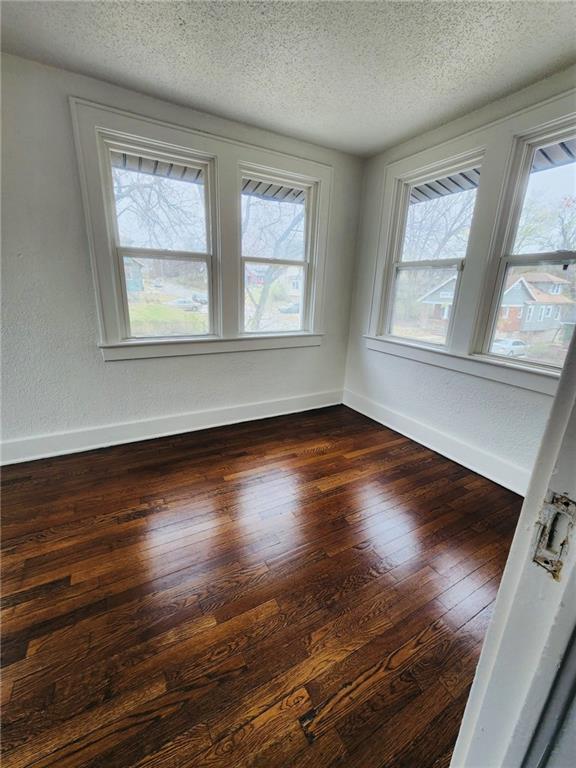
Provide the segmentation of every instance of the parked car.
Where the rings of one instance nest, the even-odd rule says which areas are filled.
[[[207,294],[197,293],[191,293],[191,298],[196,302],[202,305],[207,305],[208,303],[208,299],[206,295]]]
[[[200,304],[190,298],[179,298],[170,302],[170,305],[187,311],[198,311],[200,308]]]
[[[298,303],[293,303],[279,309],[279,312],[286,314],[298,314],[300,311],[300,307]]]
[[[528,345],[524,341],[517,339],[496,339],[493,343],[491,351],[496,354],[511,357],[527,357]]]

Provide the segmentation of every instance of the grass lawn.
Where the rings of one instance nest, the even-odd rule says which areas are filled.
[[[208,332],[208,313],[189,311],[179,308],[159,303],[145,302],[132,302],[129,307],[131,331],[131,336],[140,337],[175,335],[189,335],[204,334]]]

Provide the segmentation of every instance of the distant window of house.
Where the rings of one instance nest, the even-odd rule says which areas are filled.
[[[210,306],[209,271],[210,251],[205,166],[189,164],[178,159],[113,149],[109,153],[119,262],[123,273],[128,338],[164,337],[204,335],[210,333]]]
[[[526,347],[523,357],[532,362],[555,367],[562,366],[576,321],[576,138],[567,138],[552,144],[532,144],[524,172],[525,192],[511,213],[513,226],[508,239],[510,246],[504,257],[503,281],[495,314],[496,319],[490,336],[489,353],[497,355],[507,354],[506,342],[514,339],[522,341]],[[514,301],[528,305],[526,315],[515,324],[503,325],[500,310],[504,301],[514,295]],[[537,309],[536,322],[532,321],[534,308]]]
[[[242,180],[241,205],[241,252],[243,276],[243,328],[246,333],[278,333],[300,331],[306,328],[308,309],[307,292],[309,277],[309,230],[308,213],[310,197],[314,191],[285,181],[259,176],[245,176]]]
[[[480,176],[479,167],[461,169],[450,174],[406,186],[405,222],[401,243],[394,261],[389,317],[386,324],[388,333],[394,337],[437,345],[445,345],[449,335],[453,302],[458,289],[460,273],[466,254]]]
[[[509,317],[509,307],[503,307],[501,310],[501,317],[504,319],[508,319]]]

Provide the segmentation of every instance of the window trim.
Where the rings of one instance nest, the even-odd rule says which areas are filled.
[[[438,162],[418,167],[402,172],[402,162],[398,163],[398,172],[393,174],[393,182],[390,223],[386,251],[389,255],[385,268],[377,318],[371,329],[371,335],[378,338],[422,346],[423,348],[450,351],[453,332],[464,267],[468,253],[468,244],[465,257],[434,260],[402,261],[401,257],[409,209],[410,187],[470,169],[482,165],[484,154],[483,148],[475,148],[470,151],[445,158]],[[435,343],[409,339],[397,336],[390,332],[394,306],[393,298],[397,272],[401,269],[420,268],[443,268],[456,267],[456,283],[445,343]],[[471,223],[471,233],[475,217],[476,201]]]
[[[534,155],[538,149],[576,136],[575,115],[568,115],[551,125],[540,126],[518,135],[513,139],[511,164],[506,179],[505,191],[498,209],[495,225],[495,236],[490,261],[494,278],[493,288],[490,296],[486,286],[484,290],[484,314],[480,316],[477,326],[476,339],[476,347],[480,354],[490,359],[502,357],[489,352],[495,332],[498,310],[505,286],[506,272],[509,266],[535,266],[547,264],[562,264],[576,259],[576,252],[568,251],[559,251],[519,254],[513,253],[513,246],[521,216],[530,176],[531,167]],[[561,368],[540,363],[530,362],[530,367],[556,371],[560,374]]]
[[[389,161],[390,154],[398,157],[398,151],[392,150],[373,161],[368,189],[379,193],[378,209],[374,216],[374,226],[368,231],[369,245],[375,253],[372,299],[364,342],[368,349],[433,365],[449,368],[485,378],[547,394],[554,394],[561,370],[483,354],[482,349],[487,320],[494,296],[498,264],[493,257],[502,242],[502,211],[509,205],[510,181],[514,176],[515,151],[519,142],[547,133],[552,138],[565,128],[573,134],[576,121],[574,102],[575,88],[556,96],[450,138],[443,142]],[[435,167],[448,157],[458,158],[475,151],[484,153],[482,161],[482,181],[479,188],[464,272],[451,342],[451,349],[447,350],[405,340],[382,336],[380,319],[387,299],[385,292],[390,261],[388,257],[396,226],[393,204],[395,178],[412,173],[414,169]]]
[[[303,333],[313,333],[314,324],[314,277],[318,251],[317,244],[319,181],[303,175],[276,173],[261,167],[242,162],[238,167],[239,191],[241,201],[243,181],[246,177],[253,179],[301,189],[306,192],[305,215],[305,256],[304,261],[284,259],[245,257],[242,251],[242,230],[240,224],[238,249],[240,264],[239,289],[238,304],[239,308],[238,327],[241,335],[253,338],[267,334],[261,331],[250,331],[245,328],[245,262],[254,263],[276,264],[287,266],[301,266],[304,271],[304,280],[302,322],[302,329],[295,331],[272,331],[271,335],[286,336]]]
[[[209,312],[207,333],[194,336],[172,336],[168,338],[202,339],[217,333],[217,319],[215,309],[218,297],[219,252],[217,231],[214,168],[215,158],[192,151],[167,152],[151,146],[148,141],[134,138],[127,141],[120,140],[116,134],[100,129],[97,134],[102,186],[103,201],[116,274],[115,291],[118,306],[120,343],[140,340],[153,343],[163,337],[137,337],[131,335],[129,308],[123,261],[124,256],[143,258],[170,259],[206,263],[207,273]],[[110,157],[112,151],[122,152],[172,162],[176,159],[190,166],[202,168],[204,175],[204,195],[206,215],[206,252],[182,251],[122,246],[120,240]]]
[[[329,164],[218,136],[74,97],[69,97],[96,298],[99,332],[97,343],[105,360],[124,360],[138,358],[230,352],[321,345],[323,336],[324,287],[329,237],[329,217],[334,170]],[[147,337],[126,337],[124,298],[121,294],[118,256],[112,232],[116,216],[110,219],[111,169],[107,158],[100,148],[100,136],[126,147],[144,147],[151,153],[183,158],[193,165],[208,163],[206,188],[210,194],[208,229],[212,238],[209,280],[212,290],[211,313],[211,333],[199,336]],[[316,191],[316,208],[314,212],[314,261],[308,284],[310,294],[308,330],[282,333],[243,333],[239,324],[240,169],[257,169],[269,176],[274,174],[314,184]],[[197,254],[203,261],[207,254]]]
[[[519,363],[517,358],[492,357],[488,358],[480,354],[467,355],[397,340],[390,338],[376,337],[366,334],[364,338],[367,349],[381,353],[436,367],[452,370],[463,374],[485,379],[549,395],[555,395],[559,373],[557,369],[546,369],[528,364]]]

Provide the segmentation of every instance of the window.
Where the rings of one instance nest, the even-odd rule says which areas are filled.
[[[243,275],[243,328],[246,333],[300,331],[304,329],[307,315],[306,292],[309,247],[307,234],[309,190],[277,182],[269,178],[242,177],[241,222],[242,231],[241,252]]]
[[[504,343],[516,339],[524,342],[526,360],[538,364],[557,367],[562,366],[576,320],[576,138],[567,138],[554,143],[528,145],[529,151],[526,167],[525,192],[519,199],[507,240],[511,245],[502,258],[502,281],[498,302],[500,308],[506,300],[528,307],[524,322],[503,326],[501,316],[494,325],[490,338],[489,354],[504,355]],[[534,320],[533,315],[535,307],[538,311]]]
[[[126,337],[133,338],[195,336],[211,333],[211,322],[209,230],[207,216],[206,172],[204,167],[179,163],[170,159],[126,152],[114,149],[109,154],[114,202],[116,246],[123,277],[123,292],[126,299]]]
[[[409,185],[406,190],[406,217],[402,240],[393,268],[390,312],[386,330],[391,336],[436,345],[445,345],[449,335],[453,304],[458,291],[460,273],[464,264],[480,175],[479,166],[456,171],[448,175]]]
[[[576,178],[576,130],[574,120],[573,94],[566,94],[386,164],[384,174],[378,175],[382,160],[375,161],[366,183],[366,201],[381,195],[379,230],[369,230],[366,243],[376,255],[372,298],[365,338],[367,349],[416,361],[552,394],[576,323]]]
[[[333,171],[329,165],[213,136],[76,99],[71,101],[98,309],[101,349],[105,360],[111,360],[321,345],[323,333],[323,290],[328,236],[330,191]]]

